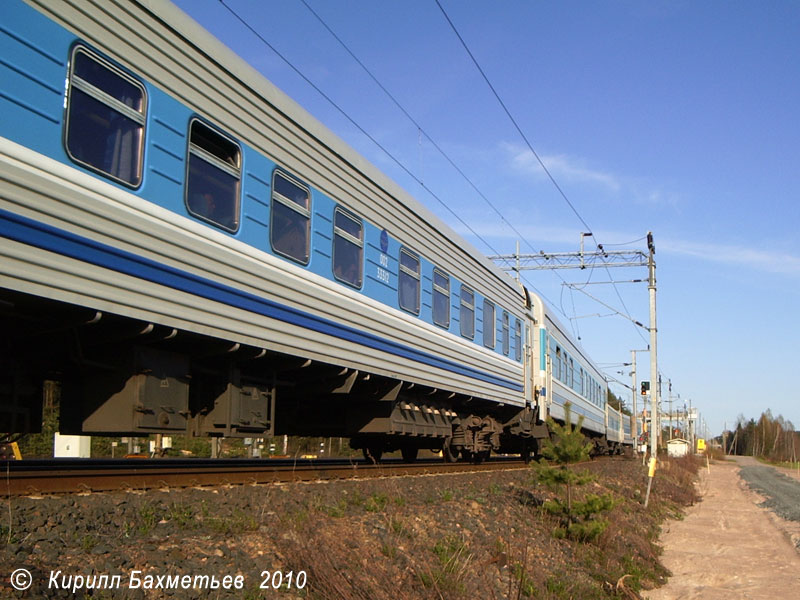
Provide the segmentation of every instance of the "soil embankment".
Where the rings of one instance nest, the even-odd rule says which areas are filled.
[[[751,600],[791,597],[800,589],[800,556],[791,540],[790,534],[797,524],[784,521],[759,505],[765,498],[750,489],[739,473],[741,469],[750,479],[760,484],[764,494],[777,481],[783,489],[782,481],[771,474],[772,469],[746,457],[737,457],[736,461],[712,464],[710,473],[701,470],[702,502],[689,509],[684,520],[669,523],[661,540],[665,549],[661,561],[673,573],[668,584],[647,594],[648,600],[697,599],[706,600],[744,598]],[[792,502],[789,491],[783,490],[783,502]],[[793,499],[795,506],[800,502],[800,494]]]
[[[546,501],[564,497],[564,489],[551,490],[536,481],[530,469],[448,475],[288,484],[33,497],[4,497],[0,522],[0,598],[119,598],[127,600],[219,598],[317,598],[323,600],[399,600],[485,598],[582,599],[632,597],[639,591],[665,582],[656,542],[665,517],[680,514],[683,507],[696,501],[694,460],[666,461],[654,483],[648,509],[642,507],[648,479],[640,461],[614,458],[574,466],[590,472],[594,480],[571,491],[573,503],[592,495],[612,495],[615,507],[603,514],[608,526],[594,542],[582,542],[554,535],[559,522],[542,507]],[[11,574],[25,569],[33,585],[25,592],[13,590]],[[206,576],[241,582],[241,588],[208,588]]]

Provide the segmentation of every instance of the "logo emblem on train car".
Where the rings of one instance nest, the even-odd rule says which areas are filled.
[[[388,249],[389,240],[388,239],[388,233],[385,229],[381,231],[380,238],[380,248],[383,253],[387,253]]]

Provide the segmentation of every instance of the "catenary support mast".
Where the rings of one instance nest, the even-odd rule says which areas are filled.
[[[651,428],[650,435],[651,457],[657,457],[657,442],[660,426],[658,422],[659,388],[657,384],[658,379],[657,360],[657,331],[656,308],[656,289],[655,262],[654,257],[655,253],[652,232],[648,232],[647,236],[648,252],[648,269],[649,273],[648,282],[650,313],[650,360],[651,382]]]

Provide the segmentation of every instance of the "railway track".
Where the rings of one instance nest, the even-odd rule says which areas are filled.
[[[5,482],[0,487],[5,495],[12,496],[111,491],[116,490],[140,490],[205,486],[237,485],[384,477],[471,472],[521,468],[526,468],[525,463],[518,459],[496,457],[481,464],[461,463],[443,463],[441,459],[421,460],[411,464],[389,460],[376,464],[369,464],[362,461],[333,459],[315,460],[245,460],[165,459],[115,460],[71,459],[4,461],[0,464]]]

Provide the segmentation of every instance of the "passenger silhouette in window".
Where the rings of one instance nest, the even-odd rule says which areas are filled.
[[[290,219],[283,220],[283,222],[279,228],[279,233],[274,245],[275,250],[290,257],[303,261],[308,258],[306,227],[307,221],[303,219]]]

